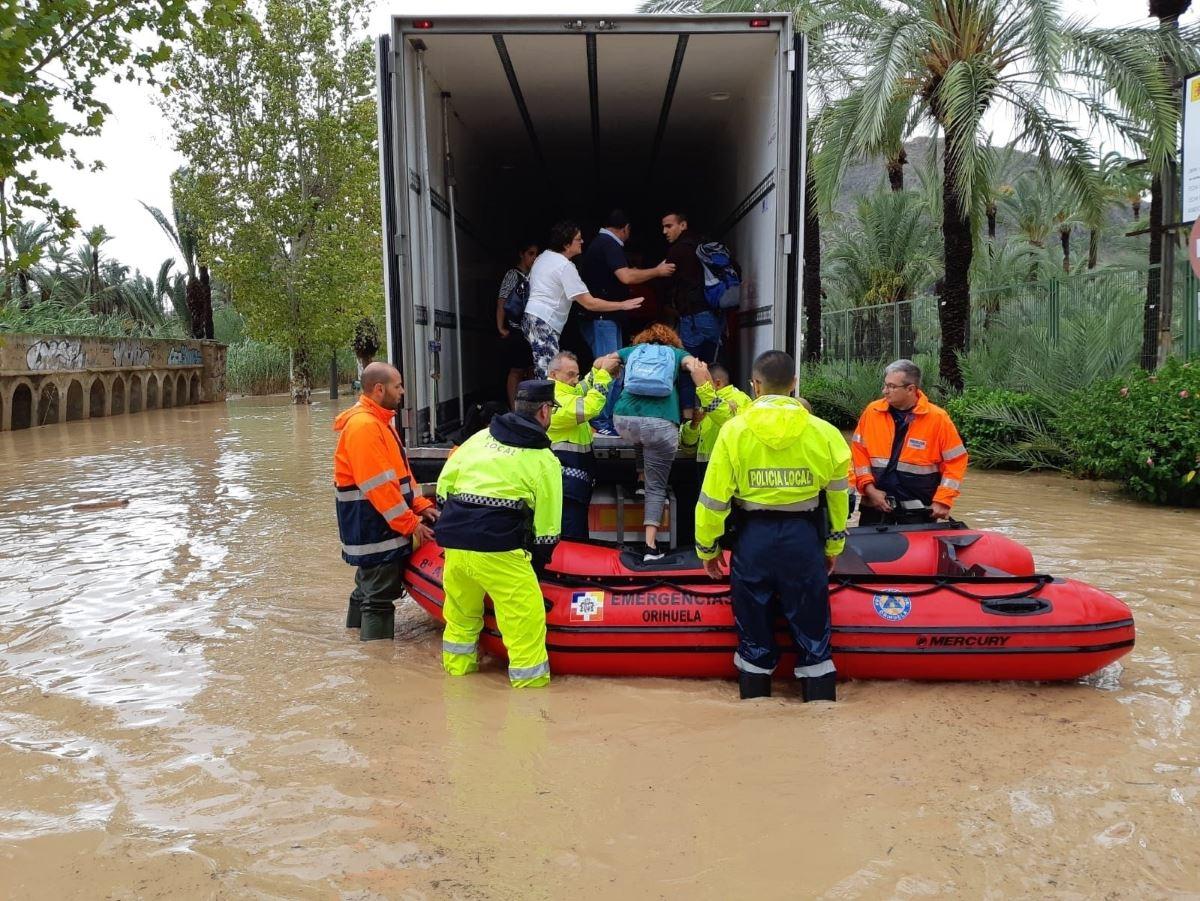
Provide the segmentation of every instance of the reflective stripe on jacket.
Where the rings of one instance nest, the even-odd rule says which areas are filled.
[[[778,513],[810,514],[820,509],[820,492],[826,492],[829,533],[823,550],[827,556],[837,556],[844,548],[849,503],[847,469],[851,453],[837,428],[809,413],[794,397],[766,396],[758,399],[720,430],[703,483],[695,514],[697,552],[701,559],[716,558],[726,518],[734,504],[745,510]]]
[[[901,495],[896,500],[918,500],[927,506],[935,502],[951,507],[958,496],[968,463],[968,455],[959,433],[945,410],[933,404],[923,392],[918,391],[918,399],[900,451],[893,479]],[[883,477],[891,457],[896,427],[886,399],[868,405],[860,418],[851,443],[854,485],[861,494],[868,485],[877,483]]]
[[[584,503],[590,502],[594,480],[593,434],[589,422],[603,410],[613,377],[604,369],[594,369],[575,386],[555,381],[555,399],[561,407],[553,412],[548,434],[552,450],[562,465],[564,498]]]
[[[711,381],[697,387],[698,404],[704,409],[705,413],[698,426],[693,426],[689,420],[681,426],[680,447],[694,448],[697,462],[703,464],[708,462],[721,428],[737,413],[748,408],[752,401],[750,397],[733,385],[726,385],[717,390]]]
[[[419,486],[413,478],[399,437],[392,424],[394,414],[363,395],[357,403],[336,418],[333,429],[339,433],[334,459],[334,482],[337,517],[343,559],[352,565],[377,566],[393,561],[409,551],[412,536],[420,522],[419,514],[433,503],[419,495]]]

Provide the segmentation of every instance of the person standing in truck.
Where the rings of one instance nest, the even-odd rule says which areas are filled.
[[[678,332],[684,348],[697,359],[710,364],[716,361],[723,331],[723,322],[709,304],[704,293],[704,268],[697,255],[697,249],[701,242],[701,237],[690,229],[687,214],[677,209],[665,213],[661,220],[662,232],[670,246],[665,261],[675,266],[675,272],[666,280],[667,290],[666,303],[678,318]],[[695,386],[687,379],[681,380],[680,395],[684,419],[690,418],[696,401]]]
[[[675,265],[664,261],[654,268],[640,269],[630,267],[624,248],[631,235],[631,224],[628,216],[621,209],[614,209],[605,217],[602,228],[580,257],[580,273],[592,297],[612,301],[621,301],[628,297],[630,287],[658,278],[668,277],[674,273]],[[594,357],[598,359],[613,353],[622,347],[626,316],[624,312],[591,311],[584,306],[579,315],[580,330]],[[597,434],[607,436],[617,436],[612,421],[613,410],[621,389],[621,382],[618,378],[609,392],[605,407],[592,423]]]
[[[528,279],[531,268],[538,255],[538,245],[534,242],[523,242],[518,252],[515,266],[506,272],[499,287],[496,310],[496,322],[501,341],[500,346],[502,363],[507,371],[506,394],[509,409],[513,408],[518,383],[532,374],[533,362],[531,350],[521,330],[521,320],[513,321],[506,313],[505,304],[514,293],[519,291],[528,297]]]
[[[643,297],[617,301],[599,299],[591,294],[572,261],[582,250],[582,233],[574,221],[564,220],[552,225],[547,248],[537,259],[530,272],[530,293],[522,324],[522,330],[532,350],[536,378],[545,379],[551,359],[559,352],[561,335],[573,302],[591,312],[615,313],[640,308]]]

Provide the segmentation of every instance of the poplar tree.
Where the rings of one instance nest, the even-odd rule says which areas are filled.
[[[366,33],[369,5],[361,0],[269,0],[254,7],[255,17],[234,28],[206,33],[172,62],[172,96],[165,106],[177,129],[177,148],[186,158],[194,181],[183,203],[197,222],[204,257],[211,262],[215,276],[229,286],[233,304],[244,317],[251,337],[287,348],[291,359],[293,401],[307,403],[316,368],[331,347],[350,344],[357,322],[382,310],[382,284],[372,47]]]

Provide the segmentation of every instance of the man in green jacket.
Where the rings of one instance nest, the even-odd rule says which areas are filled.
[[[437,495],[443,507],[435,536],[444,550],[444,629],[442,657],[444,669],[451,675],[464,675],[478,670],[478,638],[483,626],[484,596],[490,596],[509,659],[508,676],[513,687],[542,687],[550,681],[544,603],[536,571],[548,563],[559,538],[562,509],[562,472],[546,434],[555,406],[553,381],[529,379],[518,386],[514,411],[494,418],[487,431],[478,432],[461,445],[447,461],[438,482]]]
[[[596,359],[593,369],[581,380],[577,356],[569,351],[560,351],[548,364],[547,375],[554,383],[557,408],[553,414],[548,432],[552,450],[562,465],[563,479],[563,511],[561,537],[571,539],[585,539],[589,538],[588,513],[594,481],[593,435],[591,421],[603,412],[620,361],[615,353]]]
[[[700,362],[692,371],[693,380],[697,383],[696,395],[698,401],[691,418],[683,423],[680,434],[680,446],[685,455],[689,455],[687,449],[694,448],[697,465],[697,480],[702,483],[712,451],[721,428],[741,411],[747,409],[753,400],[730,382],[730,374],[722,364],[714,364],[710,367]]]
[[[754,361],[752,382],[755,400],[719,432],[696,508],[696,550],[710,576],[722,578],[719,540],[732,505],[738,506],[738,541],[731,560],[732,601],[739,642],[734,658],[742,698],[769,696],[779,653],[774,640],[775,596],[788,624],[798,653],[794,676],[800,679],[804,700],[836,700],[836,673],[831,654],[828,573],[845,545],[850,449],[837,431],[808,412],[792,395],[796,388],[796,366],[791,357],[782,351],[767,351]]]

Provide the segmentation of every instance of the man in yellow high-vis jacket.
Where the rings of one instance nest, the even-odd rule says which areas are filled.
[[[553,381],[530,380],[519,383],[514,411],[495,417],[487,430],[474,434],[448,459],[438,480],[437,495],[443,507],[435,536],[445,551],[442,662],[447,674],[464,675],[478,670],[478,638],[483,626],[484,596],[490,597],[509,660],[508,675],[513,687],[540,687],[550,683],[544,602],[536,571],[548,563],[559,540],[563,493],[561,465],[551,450],[546,432],[556,405]]]
[[[735,659],[742,699],[771,695],[771,677],[780,657],[773,635],[776,596],[792,635],[798,655],[794,675],[800,679],[804,700],[836,700],[836,673],[831,653],[828,574],[845,545],[850,449],[834,427],[809,413],[792,395],[796,388],[796,366],[791,357],[780,351],[768,351],[756,358],[751,375],[755,400],[719,432],[696,508],[696,550],[710,576],[722,578],[719,540],[732,507],[738,507],[738,536],[731,560],[733,606],[739,641]]]

